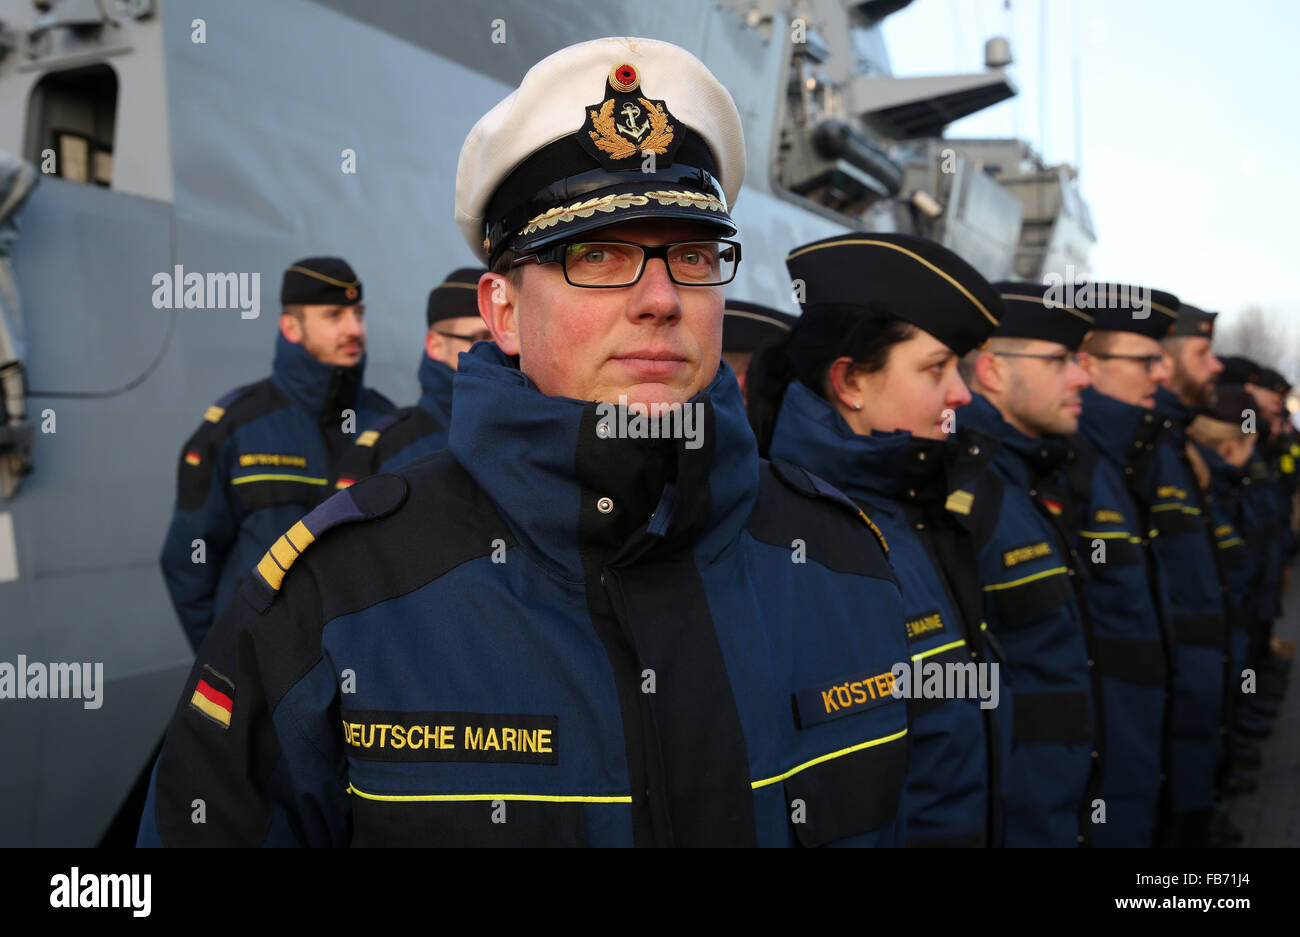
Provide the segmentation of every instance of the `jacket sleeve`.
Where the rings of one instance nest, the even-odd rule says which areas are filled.
[[[213,624],[213,607],[222,569],[238,533],[238,519],[229,498],[230,460],[235,446],[229,438],[216,445],[204,445],[204,427],[187,442],[180,455],[177,499],[172,519],[165,537],[160,562],[166,586],[183,628],[193,648],[197,649]]]
[[[297,569],[285,580],[282,592],[269,601],[256,582],[247,582],[212,630],[195,663],[174,714],[151,783],[137,842],[141,846],[344,846],[351,840],[351,815],[341,734],[338,684],[321,647],[321,613],[315,581],[308,569]]]

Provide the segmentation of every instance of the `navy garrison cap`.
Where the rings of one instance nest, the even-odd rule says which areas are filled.
[[[286,269],[283,277],[280,298],[281,305],[332,305],[341,306],[355,304],[362,300],[362,284],[355,272],[345,260],[335,257],[310,257],[297,260]]]
[[[431,327],[439,321],[451,318],[476,317],[480,315],[477,303],[477,286],[480,278],[487,270],[481,267],[467,267],[458,269],[447,275],[442,283],[432,289],[428,296],[426,312],[427,325]]]
[[[530,251],[616,222],[658,218],[707,223],[724,236],[736,232],[729,212],[739,192],[745,171],[744,139],[739,113],[728,91],[696,56],[668,42],[639,38],[603,38],[563,48],[531,67],[515,90],[476,123],[462,147],[457,168],[455,217],[465,239],[480,259],[492,266],[503,250]]]
[[[1003,302],[1004,314],[992,337],[1036,339],[1057,343],[1075,350],[1095,324],[1092,314],[1066,302],[1069,298],[1061,285],[1048,285],[1029,282],[1001,281],[993,285]]]
[[[1219,421],[1240,424],[1243,419],[1243,411],[1251,411],[1258,412],[1258,405],[1255,397],[1242,386],[1235,384],[1216,386],[1211,403],[1200,411],[1203,415]]]
[[[1247,383],[1260,384],[1261,367],[1256,362],[1244,356],[1217,356],[1224,369],[1216,380],[1218,385],[1241,385]]]
[[[1179,308],[1176,322],[1169,336],[1212,338],[1217,313],[1207,312],[1182,300]]]
[[[723,340],[722,347],[724,352],[740,352],[753,351],[763,345],[787,336],[797,321],[798,317],[759,304],[727,299],[725,304],[723,324]]]
[[[1061,287],[1065,299],[1094,317],[1093,331],[1130,332],[1156,339],[1166,338],[1174,326],[1180,304],[1179,299],[1173,294],[1143,286],[1089,281],[1084,283],[1068,284]]]
[[[913,235],[852,233],[828,238],[794,249],[785,260],[797,294],[803,293],[803,312],[825,306],[846,306],[859,308],[877,318],[898,318],[924,329],[960,356],[983,344],[997,325],[1004,308],[995,290],[975,269],[950,250],[934,242]]]
[[[1259,369],[1257,379],[1251,382],[1265,389],[1284,394],[1290,391],[1291,385],[1281,373],[1271,368],[1264,367]]]

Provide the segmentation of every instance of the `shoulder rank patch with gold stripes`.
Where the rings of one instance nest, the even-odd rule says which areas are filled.
[[[957,490],[950,493],[945,503],[945,509],[951,512],[966,515],[970,514],[973,506],[974,496],[972,492],[964,490]]]
[[[865,512],[859,509],[859,514],[874,534],[879,541],[885,554],[888,555],[889,549],[886,539],[880,529],[870,518]]]
[[[281,587],[286,573],[308,547],[330,529],[353,522],[377,519],[393,512],[405,501],[408,490],[406,482],[396,475],[384,474],[374,476],[335,494],[306,515],[277,540],[256,565],[252,582],[263,589],[264,611]]]

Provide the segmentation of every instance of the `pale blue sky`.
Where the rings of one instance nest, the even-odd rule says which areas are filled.
[[[1009,35],[1016,62],[1009,71],[1020,92],[1017,97],[950,126],[948,136],[1017,136],[1032,142],[1050,162],[1074,162],[1080,152],[1082,190],[1092,209],[1099,240],[1091,256],[1096,277],[1166,288],[1193,303],[1230,317],[1254,303],[1300,324],[1300,132],[1297,128],[1299,72],[1300,4],[1290,0],[1240,0],[1233,4],[1194,0],[1046,0],[1045,57],[1040,56],[1040,0],[993,0],[919,0],[885,21],[885,34],[897,75],[982,70],[984,40],[995,34]],[[1073,74],[1077,49],[1083,138],[1076,141]],[[1045,121],[1040,120],[1040,91],[1046,95]]]

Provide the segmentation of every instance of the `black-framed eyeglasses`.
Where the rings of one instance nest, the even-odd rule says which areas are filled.
[[[1093,357],[1101,359],[1112,359],[1127,360],[1142,363],[1145,371],[1149,373],[1164,360],[1164,354],[1158,354],[1144,355],[1126,354],[1091,353]]]
[[[490,332],[484,331],[468,335],[444,331],[436,329],[434,331],[438,334],[445,337],[462,340],[467,342],[474,343],[480,341],[490,340],[492,336]]]
[[[1067,352],[1056,354],[1040,354],[1017,352],[992,352],[996,355],[1006,357],[1029,358],[1043,360],[1055,363],[1058,368],[1063,366],[1068,362],[1078,364],[1080,360],[1079,355],[1075,353]]]
[[[719,286],[733,281],[741,256],[741,245],[736,241],[720,239],[671,242],[661,245],[648,245],[626,241],[578,241],[553,245],[516,259],[511,267],[531,261],[539,264],[562,263],[566,280],[571,285],[584,288],[619,288],[635,285],[643,275],[648,259],[658,258],[664,261],[671,281],[682,286]]]

